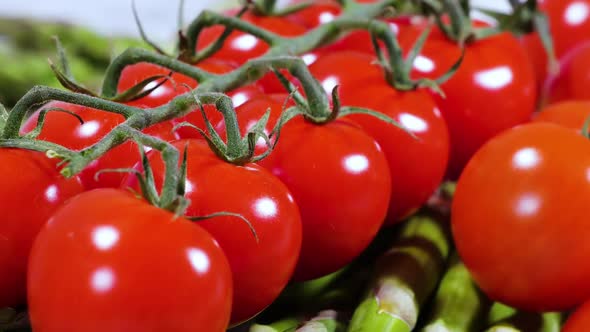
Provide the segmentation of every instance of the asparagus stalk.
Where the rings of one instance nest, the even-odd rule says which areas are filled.
[[[268,325],[255,324],[250,327],[249,332],[288,332],[295,331],[302,321],[301,319],[293,317],[294,318],[287,318],[283,319]]]
[[[420,308],[435,288],[442,274],[449,253],[451,241],[447,217],[430,210],[416,215],[405,224],[398,239],[390,250],[380,257],[376,264],[376,272],[367,296],[355,311],[348,331],[353,332],[410,332],[416,325]]]
[[[325,310],[320,312],[314,317],[307,321],[305,321],[299,318],[287,318],[268,325],[255,324],[250,328],[249,332],[344,332],[346,328],[342,322],[338,320],[338,312],[331,310]]]
[[[429,317],[426,321],[424,327],[420,330],[423,332],[465,332],[477,330],[482,330],[477,325],[481,323],[486,313],[490,306],[490,302],[474,283],[467,269],[455,253],[452,258],[450,266],[442,280],[440,285],[437,291]]]
[[[485,331],[488,332],[559,332],[561,329],[563,319],[563,315],[560,313],[532,313],[516,311],[514,314],[494,324]]]

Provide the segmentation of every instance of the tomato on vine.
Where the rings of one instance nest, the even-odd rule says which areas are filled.
[[[550,122],[579,131],[583,129],[585,123],[590,117],[590,101],[574,100],[570,101],[566,101],[553,104],[546,107],[536,114],[535,118],[532,120],[535,122]]]
[[[26,284],[27,264],[32,243],[37,234],[54,211],[66,200],[84,191],[78,178],[64,179],[59,173],[54,163],[42,153],[18,149],[2,148],[0,152],[0,183],[0,208],[2,212],[2,222],[0,222],[0,269],[4,271],[0,280],[0,308],[8,306],[15,307],[26,303]]]
[[[561,331],[564,332],[583,332],[587,331],[590,327],[590,302],[586,302],[586,303],[582,305],[573,312],[568,318],[566,322]]]
[[[180,332],[196,330],[218,332],[226,331],[230,315],[232,291],[231,273],[226,257],[213,238],[199,226],[174,214],[150,205],[130,193],[116,189],[96,189],[82,194],[72,199],[53,215],[35,241],[29,264],[28,287],[29,311],[34,331],[56,332],[69,331],[110,331],[114,332],[159,330]]]
[[[191,202],[185,213],[188,217],[199,217],[221,212],[229,212],[238,214],[247,219],[256,234],[254,235],[246,222],[234,216],[221,216],[199,222],[215,239],[227,255],[232,271],[234,287],[233,307],[231,318],[232,324],[240,323],[254,316],[271,304],[290,280],[298,258],[301,245],[301,222],[298,208],[285,185],[274,176],[256,164],[237,166],[219,159],[212,151],[204,140],[179,140],[173,144],[181,151],[187,148],[186,198]],[[147,155],[158,186],[163,182],[164,164],[159,154],[154,151]],[[126,183],[133,187],[138,187],[133,176]]]
[[[547,104],[555,103],[560,101],[575,100],[590,100],[590,94],[585,87],[590,83],[589,73],[590,73],[590,43],[590,41],[580,45],[561,59],[559,73],[548,77],[544,87],[542,101]]]
[[[527,311],[561,311],[580,304],[590,297],[590,248],[586,240],[590,235],[587,219],[587,203],[590,199],[589,173],[590,165],[590,143],[587,138],[570,129],[547,123],[533,123],[513,128],[492,139],[475,154],[458,181],[452,207],[452,230],[458,252],[478,284],[490,298]],[[563,285],[567,285],[576,292],[563,292]]]

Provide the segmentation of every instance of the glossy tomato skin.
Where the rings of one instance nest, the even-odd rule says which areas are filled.
[[[587,85],[590,84],[590,62],[589,58],[590,54],[590,41],[580,45],[562,58],[560,64],[560,70],[558,74],[550,76],[545,83],[543,93],[543,102],[547,104],[552,104],[560,101],[573,100],[590,100],[590,94],[587,90]]]
[[[14,307],[26,303],[26,283],[27,263],[30,251],[34,238],[50,216],[64,201],[84,191],[78,178],[64,179],[59,173],[53,162],[48,159],[41,153],[17,149],[1,148],[0,153],[0,208],[2,212],[2,222],[0,222],[0,270],[5,271],[0,279],[0,308],[8,306]]]
[[[590,101],[573,100],[571,101],[566,101],[553,104],[546,107],[540,112],[536,116],[533,120],[533,122],[548,122],[553,123],[576,130],[580,132],[583,128],[586,121],[590,116]]]
[[[294,276],[294,280],[307,280],[319,277],[335,271],[347,264],[359,255],[371,241],[384,222],[391,193],[391,182],[388,165],[383,152],[375,140],[350,121],[339,120],[319,126],[308,122],[300,118],[295,118],[284,127],[275,150],[259,164],[269,170],[283,181],[292,193],[301,211],[303,230],[303,241],[301,255]]]
[[[84,120],[83,124],[75,117],[70,114],[59,112],[47,112],[44,124],[38,139],[44,140],[59,144],[74,150],[81,150],[97,142],[125,120],[122,115],[62,102],[51,102],[43,108],[60,108],[74,113]],[[125,175],[121,173],[105,172],[95,178],[97,172],[104,169],[127,168],[132,167],[140,159],[139,150],[133,142],[126,142],[111,150],[87,166],[80,174],[80,178],[85,188],[90,189],[105,187],[119,187]],[[171,123],[162,123],[145,129],[145,132],[165,140],[172,140],[176,139]],[[35,128],[40,110],[27,120],[21,129],[25,134]]]
[[[468,44],[462,64],[452,78],[441,86],[445,97],[435,94],[436,101],[447,123],[451,139],[451,156],[449,164],[448,176],[453,179],[457,178],[473,154],[487,141],[499,133],[529,120],[536,106],[536,90],[534,73],[525,51],[514,36],[508,33],[503,33],[498,35]],[[461,51],[458,45],[446,38],[440,30],[434,28],[413,66],[412,78],[437,78],[447,71],[459,59]],[[409,50],[423,30],[423,24],[401,27],[398,37],[402,49]],[[482,25],[476,22],[476,26]]]
[[[480,287],[493,299],[524,310],[533,311],[560,311],[576,306],[590,297],[590,247],[587,240],[590,235],[587,219],[587,206],[590,196],[588,171],[590,167],[590,144],[586,138],[570,129],[547,123],[533,123],[514,128],[494,138],[478,151],[467,166],[458,183],[452,206],[452,230],[458,252]],[[564,292],[564,285],[576,291]]]
[[[298,24],[308,29],[312,29],[332,21],[341,14],[342,8],[337,3],[330,1],[318,1],[305,8],[286,17],[287,20]]]
[[[236,166],[220,160],[203,140],[181,140],[173,144],[182,152],[186,145],[188,154],[187,167],[186,198],[192,201],[186,212],[187,216],[204,216],[219,212],[230,212],[240,214],[248,220],[256,231],[258,242],[245,221],[232,216],[217,217],[212,219],[200,221],[199,225],[209,231],[227,255],[233,273],[234,289],[234,296],[231,320],[232,324],[239,323],[253,317],[273,302],[291,278],[301,247],[301,220],[298,208],[285,185],[277,178],[256,164],[248,164],[244,166]],[[149,153],[149,160],[155,175],[156,183],[161,184],[163,180],[164,166],[159,154]],[[135,179],[130,179],[129,183],[133,185]]]
[[[263,55],[269,48],[268,44],[252,35],[239,31],[234,31],[225,41],[224,45],[219,51],[214,54],[212,58],[232,63],[236,65],[240,65],[253,58]],[[257,16],[249,12],[240,17],[246,21],[285,37],[295,37],[304,34],[306,30],[303,26],[285,20],[277,17],[269,17]],[[197,44],[197,50],[201,50],[217,40],[226,28],[219,26],[214,26],[209,28],[204,29],[199,36]]]
[[[178,331],[225,331],[229,321],[232,291],[231,272],[225,256],[213,238],[199,226],[153,206],[127,192],[115,189],[98,189],[77,196],[56,212],[36,239],[31,256],[28,279],[29,308],[33,329],[42,332],[75,331]]]
[[[590,0],[538,0],[539,7],[548,17],[550,25],[550,30],[553,41],[556,54],[559,59],[582,43],[587,40],[590,33]],[[547,76],[548,60],[546,52],[537,33],[533,33],[522,38],[522,42],[533,64],[540,87]]]
[[[590,330],[590,302],[587,302],[581,306],[574,311],[574,313],[569,316],[566,322],[561,331],[564,332],[584,332]]]
[[[417,137],[413,138],[400,129],[372,116],[364,115],[353,115],[348,117],[363,127],[382,147],[388,161],[392,182],[392,192],[387,220],[388,224],[398,222],[421,206],[439,185],[445,173],[449,156],[449,137],[447,127],[432,96],[421,90],[416,91],[400,92],[388,85],[379,66],[375,65],[370,55],[352,51],[343,51],[322,56],[309,68],[328,92],[338,84],[342,103],[346,105],[367,108],[386,115],[402,124]]]

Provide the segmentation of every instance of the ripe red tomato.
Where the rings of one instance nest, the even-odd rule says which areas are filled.
[[[173,73],[170,80],[167,81],[146,96],[128,103],[132,105],[145,108],[157,107],[165,104],[175,97],[184,93],[188,92],[189,87],[193,89],[197,87],[198,83],[193,79],[178,73]],[[149,63],[142,62],[125,67],[121,75],[118,85],[119,92],[123,92],[150,77],[161,75],[168,75],[171,70]],[[256,85],[248,85],[228,92],[235,106],[239,105],[262,92]],[[206,60],[197,66],[211,73],[220,74],[228,73],[233,70],[233,66],[224,62],[213,60]],[[175,125],[184,122],[188,122],[205,131],[206,127],[205,122],[200,111],[196,110],[183,117],[175,119],[171,122]],[[204,105],[205,114],[212,123],[218,122],[222,117],[213,105]],[[198,132],[190,128],[182,127],[177,130],[178,136],[182,138],[201,138]],[[147,86],[148,89],[156,86],[157,82],[153,82],[153,86]]]
[[[282,129],[278,144],[273,152],[258,164],[269,170],[284,182],[292,193],[301,211],[303,230],[303,243],[300,257],[294,276],[294,280],[308,280],[334,272],[354,259],[371,241],[385,220],[391,189],[391,183],[387,161],[379,145],[356,124],[345,120],[338,120],[322,125],[317,125],[307,122],[300,117],[292,120]],[[263,115],[267,108],[271,108],[271,116],[265,130],[270,132],[278,120],[282,105],[268,98],[265,103],[254,104],[254,100],[238,109],[238,119],[243,134]],[[266,143],[259,139],[256,152],[260,153],[266,150]],[[223,134],[223,123],[217,126]]]
[[[586,91],[586,87],[590,82],[590,62],[589,58],[590,54],[590,42],[579,46],[563,57],[561,60],[560,72],[556,75],[549,77],[545,84],[543,92],[543,102],[549,104],[561,101],[572,100],[590,100],[590,93]]]
[[[234,31],[225,41],[224,45],[219,51],[214,54],[212,58],[222,60],[236,65],[240,65],[253,58],[263,55],[269,48],[268,44],[254,36],[240,31]],[[301,35],[305,33],[306,29],[302,26],[277,17],[271,17],[257,16],[249,12],[242,16],[242,19],[267,30],[278,34],[285,37],[293,37]],[[226,28],[222,26],[214,26],[209,28],[204,29],[199,36],[197,44],[197,50],[201,50],[217,40]]]
[[[579,133],[553,124],[533,123],[514,128],[494,138],[481,148],[470,161],[458,182],[452,208],[452,228],[457,250],[478,284],[491,298],[517,308],[530,311],[560,311],[578,305],[590,297],[590,247],[587,240],[590,236],[590,228],[587,221],[587,209],[590,198],[590,142]],[[576,291],[564,292],[564,285]]]
[[[319,1],[312,4],[306,8],[287,16],[287,20],[298,24],[308,29],[312,29],[321,25],[332,21],[341,14],[342,8],[337,3],[330,1]]]
[[[556,54],[558,58],[562,57],[587,39],[590,34],[590,0],[539,0],[538,2],[541,10],[547,14],[550,22],[550,31],[552,36]],[[540,86],[544,82],[547,74],[548,59],[537,32],[523,37],[522,42],[526,49],[533,64],[539,84]]]
[[[198,222],[216,239],[227,256],[233,273],[234,289],[233,306],[231,320],[232,324],[239,323],[252,317],[272,303],[290,280],[298,258],[301,245],[301,222],[298,208],[286,187],[274,176],[256,164],[248,164],[244,166],[236,166],[220,160],[203,140],[181,140],[173,144],[181,151],[187,146],[188,159],[187,163],[186,198],[192,201],[186,212],[186,216],[204,216],[219,212],[227,212],[238,213],[247,219],[256,231],[258,243],[245,222],[235,217],[229,216],[220,217]],[[149,160],[155,175],[156,183],[160,186],[163,181],[164,164],[159,155],[155,153],[149,153]],[[130,178],[128,183],[133,186],[136,179]]]
[[[569,316],[567,322],[563,327],[561,331],[564,332],[583,332],[587,331],[590,327],[590,302],[587,301],[585,304],[576,309],[576,310],[573,314]]]
[[[115,189],[96,189],[82,194],[71,200],[53,215],[35,241],[29,264],[28,287],[29,309],[33,330],[46,332],[77,331],[95,332],[104,331],[120,332],[127,331],[225,331],[229,322],[232,291],[231,272],[226,258],[214,239],[202,228],[169,212],[153,206],[127,192]]]
[[[41,153],[18,149],[0,148],[0,209],[2,213],[2,222],[0,222],[0,270],[4,271],[0,280],[0,307],[23,305],[26,301],[26,283],[27,263],[30,251],[34,238],[52,213],[67,199],[84,191],[77,177],[67,180],[61,177],[53,163]]]
[[[581,131],[586,121],[590,116],[590,101],[566,101],[558,103],[545,107],[533,120],[535,122],[550,122],[579,131]]]
[[[122,115],[62,102],[51,102],[44,108],[61,108],[75,113],[84,120],[83,125],[72,115],[61,112],[50,112],[46,114],[44,125],[38,138],[44,140],[56,143],[75,150],[81,150],[97,142],[118,125],[125,121]],[[132,142],[127,142],[109,151],[86,167],[80,174],[81,181],[86,189],[106,187],[119,187],[125,174],[111,172],[103,173],[95,180],[95,176],[98,171],[105,169],[126,168],[133,167],[140,157],[137,146]],[[172,131],[172,123],[162,123],[146,129],[145,132],[165,140],[173,140],[177,138]],[[23,124],[22,132],[27,133],[35,128],[40,110],[39,110]]]
[[[448,174],[451,178],[457,178],[472,155],[487,141],[499,133],[514,126],[527,122],[535,109],[536,99],[536,90],[534,73],[525,51],[514,36],[507,32],[467,44],[463,61],[460,67],[452,78],[441,86],[446,97],[435,95],[437,103],[447,123],[451,139],[451,155]],[[438,29],[434,29],[429,36],[420,54],[415,60],[412,72],[412,78],[437,78],[447,71],[460,57],[461,51],[457,43],[450,40]],[[409,50],[423,31],[425,25],[421,23],[416,25],[401,26],[398,38],[402,49]],[[475,22],[476,26],[482,26],[482,23]]]
[[[372,116],[364,115],[353,115],[349,118],[357,123],[375,139],[383,149],[388,161],[392,182],[392,190],[387,221],[393,223],[403,219],[421,206],[439,185],[445,173],[449,155],[449,140],[447,127],[432,97],[425,91],[400,92],[389,86],[383,78],[383,74],[379,66],[373,64],[373,56],[351,51],[343,51],[322,56],[309,69],[323,85],[328,92],[337,84],[343,104],[373,109],[392,118],[408,128],[418,139],[413,138],[402,130]]]

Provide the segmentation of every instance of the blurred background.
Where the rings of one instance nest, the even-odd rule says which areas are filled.
[[[133,17],[131,0],[102,0],[98,1],[62,0],[0,0],[0,82],[0,102],[8,106],[12,105],[31,87],[36,84],[59,86],[47,63],[47,57],[55,58],[55,47],[51,36],[57,35],[68,52],[75,77],[92,89],[97,89],[103,73],[113,54],[117,54],[129,46],[141,46],[138,30]],[[145,31],[150,38],[165,48],[169,49],[174,46],[177,24],[179,0],[135,0],[136,7]],[[190,22],[204,8],[218,10],[238,5],[238,0],[185,0],[184,22]],[[498,8],[507,8],[507,2],[503,0],[473,0],[474,6]]]

